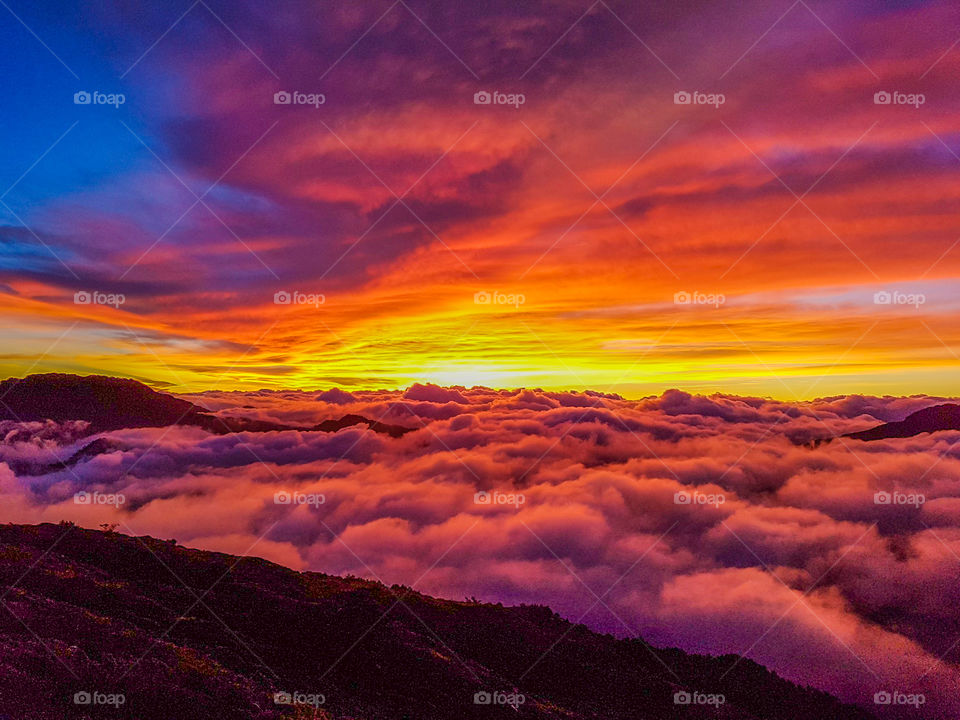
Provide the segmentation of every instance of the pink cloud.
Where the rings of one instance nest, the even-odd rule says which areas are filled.
[[[955,690],[960,676],[950,638],[960,633],[954,578],[960,546],[960,458],[950,446],[951,433],[872,443],[835,442],[812,449],[790,441],[800,428],[828,434],[858,428],[896,414],[934,399],[840,398],[793,404],[756,398],[701,397],[675,392],[634,402],[613,396],[423,386],[406,397],[402,391],[353,391],[345,407],[343,393],[296,392],[210,393],[190,398],[220,411],[306,424],[341,415],[344,409],[419,429],[395,440],[356,426],[333,434],[290,431],[213,437],[196,428],[124,430],[107,435],[117,449],[48,475],[18,476],[0,463],[0,520],[22,522],[73,520],[88,527],[114,521],[131,530],[214,550],[259,555],[292,567],[381,579],[446,597],[549,604],[564,615],[605,631],[717,654],[743,653],[790,678],[865,704],[879,689],[924,692],[930,717],[948,718],[960,711]],[[44,451],[63,458],[82,445],[68,428],[8,428],[0,457],[13,462]],[[118,508],[74,504],[74,492],[124,493],[127,502]],[[882,489],[925,496],[918,506],[875,504],[874,494]],[[277,492],[323,495],[317,505],[276,504]]]

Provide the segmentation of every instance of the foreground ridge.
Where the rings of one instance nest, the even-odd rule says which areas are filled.
[[[314,573],[299,573],[266,561],[182,548],[174,542],[61,525],[0,525],[0,583],[9,590],[4,601],[10,611],[0,617],[0,714],[33,720],[91,717],[85,698],[124,698],[111,717],[176,720],[313,718],[371,720],[519,717],[567,719],[717,718],[716,705],[676,704],[675,698],[723,695],[722,718],[856,720],[872,717],[821,692],[793,685],[753,662],[730,656],[716,658],[648,647],[641,639],[618,639],[566,622],[545,606],[511,607],[431,598],[404,587]]]

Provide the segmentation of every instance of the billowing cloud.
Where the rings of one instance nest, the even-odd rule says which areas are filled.
[[[67,458],[84,443],[73,426],[6,427],[0,451],[0,520],[19,522],[72,520],[89,527],[116,522],[126,532],[176,538],[185,545],[261,556],[292,567],[399,582],[442,597],[543,603],[596,629],[712,654],[742,653],[793,679],[870,706],[877,691],[925,694],[924,717],[949,718],[960,712],[960,668],[955,642],[960,635],[956,578],[960,537],[960,432],[948,432],[880,442],[837,441],[811,449],[796,439],[859,430],[938,402],[938,398],[835,397],[801,404],[726,395],[700,396],[674,391],[634,402],[609,394],[424,386],[405,391],[215,392],[189,396],[216,411],[290,422],[317,422],[349,411],[418,429],[396,440],[355,426],[333,434],[296,431],[212,436],[196,428],[140,429],[108,433],[109,450],[64,469],[17,475],[11,469]],[[98,493],[95,503],[75,504],[76,492]],[[119,507],[96,503],[122,495]]]

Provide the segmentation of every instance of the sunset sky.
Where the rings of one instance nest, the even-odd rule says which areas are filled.
[[[399,388],[415,383],[609,391],[635,398],[676,388],[797,400],[839,393],[960,395],[960,119],[960,6],[953,2],[780,2],[635,4],[619,1],[449,3],[402,0],[355,4],[223,2],[184,3],[12,3],[1,8],[3,161],[0,167],[0,377],[55,371],[123,375],[180,391],[290,387]],[[322,94],[323,104],[276,104],[276,92]],[[75,103],[81,92],[124,95],[122,105]],[[522,104],[476,103],[478,91],[522,97]],[[714,104],[678,103],[677,92],[715,95]],[[310,294],[324,302],[296,304]]]

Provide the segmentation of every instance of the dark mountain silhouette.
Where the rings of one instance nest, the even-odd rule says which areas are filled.
[[[41,421],[49,419],[59,422],[82,420],[90,422],[90,433],[127,428],[159,427],[177,424],[191,424],[205,410],[191,403],[154,390],[134,380],[101,376],[78,376],[66,374],[35,374],[21,379],[13,378],[0,382],[0,420]]]
[[[335,432],[343,428],[359,424],[365,424],[373,431],[396,438],[416,429],[382,423],[377,421],[372,421],[362,416],[354,414],[348,414],[336,420],[327,420],[306,429],[315,431],[330,432]]]
[[[617,639],[568,622],[541,605],[515,607],[434,599],[403,587],[313,573],[299,573],[263,560],[185,549],[170,541],[85,530],[65,523],[34,526],[0,525],[0,578],[6,609],[0,616],[0,713],[19,720],[57,720],[107,717],[143,720],[275,720],[299,718],[334,720],[462,720],[521,717],[562,720],[637,720],[717,718],[751,720],[866,720],[872,716],[820,692],[794,685],[752,662],[731,656],[715,658],[649,647],[640,639]],[[117,708],[76,705],[75,693],[123,694],[125,702]],[[675,693],[724,694],[723,706],[674,704]],[[525,696],[518,706],[475,703],[475,693],[494,692]],[[314,699],[318,706],[275,704],[275,693],[301,693],[300,700]]]
[[[25,421],[53,420],[59,422],[82,420],[90,423],[88,430],[90,434],[127,428],[162,427],[173,425],[197,426],[216,434],[294,430],[333,432],[352,425],[365,424],[376,432],[398,437],[413,429],[369,420],[359,415],[348,415],[336,420],[329,420],[314,426],[294,426],[245,418],[220,416],[190,402],[154,390],[135,380],[102,376],[79,376],[67,374],[35,374],[21,379],[13,378],[0,382],[0,420]]]
[[[65,460],[44,465],[32,465],[28,463],[14,463],[7,461],[17,475],[41,475],[66,469],[74,466],[83,461],[101,454],[125,449],[123,445],[105,437],[101,437],[90,442]]]
[[[914,412],[901,421],[886,423],[867,430],[848,434],[843,437],[868,441],[891,438],[901,438],[910,437],[923,433],[951,430],[960,430],[960,404],[940,404]]]

